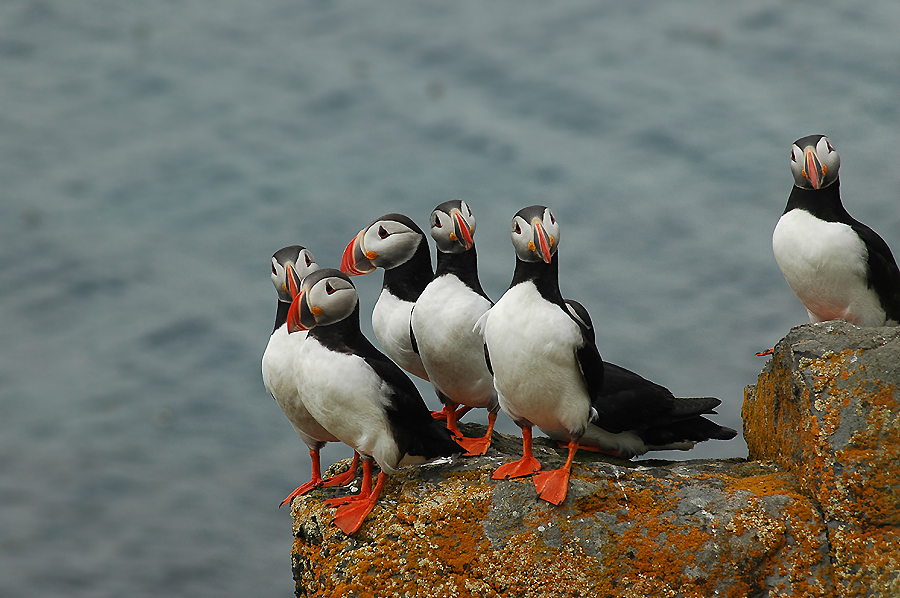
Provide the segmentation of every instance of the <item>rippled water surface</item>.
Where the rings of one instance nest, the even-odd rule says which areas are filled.
[[[268,273],[270,255],[285,244],[306,244],[324,265],[337,266],[343,247],[361,227],[385,212],[402,211],[424,225],[435,204],[464,197],[476,212],[482,285],[497,300],[512,277],[509,219],[521,207],[539,202],[553,207],[562,226],[561,287],[591,310],[604,358],[637,371],[681,395],[715,395],[724,401],[717,421],[739,429],[743,387],[754,380],[764,360],[754,356],[806,318],[771,257],[770,234],[790,192],[789,147],[794,138],[826,132],[842,155],[842,187],[847,208],[900,251],[900,176],[897,165],[900,5],[888,0],[854,2],[565,2],[337,2],[172,0],[153,2],[8,0],[0,9],[0,596],[290,596],[290,515],[277,502],[308,476],[308,453],[262,385],[258,366],[274,319],[275,299]],[[670,458],[744,456],[747,447],[737,438]],[[380,274],[357,280],[365,312],[377,298]],[[323,455],[327,462],[350,454],[334,446]],[[502,416],[500,430],[518,433]]]

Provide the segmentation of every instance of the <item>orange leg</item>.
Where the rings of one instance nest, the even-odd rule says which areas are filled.
[[[520,460],[502,465],[495,471],[491,477],[495,480],[529,476],[540,470],[540,463],[533,457],[532,450],[532,430],[531,426],[522,427],[523,443],[523,456]]]
[[[572,441],[568,443],[568,457],[563,467],[559,469],[539,473],[534,476],[534,482],[539,498],[547,501],[555,505],[559,505],[566,497],[569,477],[574,457],[579,447],[578,442]]]
[[[349,504],[354,501],[362,500],[370,494],[372,490],[372,482],[373,460],[370,458],[363,458],[363,476],[359,492],[354,495],[350,495],[329,499],[322,501],[328,506],[339,506]]]
[[[445,417],[441,419],[446,419],[447,424],[447,428],[455,439],[459,439],[463,437],[462,433],[458,430],[457,421],[458,415],[457,408],[457,404],[448,400],[444,405],[443,412]]]
[[[310,481],[298,487],[282,501],[279,507],[283,506],[292,502],[293,498],[304,494],[322,485],[320,461],[319,453],[318,449],[310,449],[309,452],[311,460],[311,464],[312,472]]]
[[[764,351],[758,352],[754,355],[759,356],[766,356],[770,355],[774,353],[774,347],[768,349]]]
[[[463,437],[456,439],[458,444],[468,451],[463,456],[473,456],[484,455],[490,446],[492,433],[497,417],[497,413],[488,413],[488,420],[489,424],[486,434],[481,438],[473,438]]]
[[[354,457],[348,470],[337,475],[333,476],[323,483],[323,487],[329,487],[342,486],[351,483],[355,478],[360,457],[358,452],[354,452]]]
[[[625,458],[617,451],[609,449],[601,449],[600,447],[592,445],[579,445],[578,450],[583,450],[591,452],[599,453],[615,457],[621,458]],[[568,448],[569,442],[558,441],[558,445],[562,448]]]
[[[358,530],[368,514],[372,510],[384,487],[387,477],[383,472],[379,473],[377,483],[373,490],[371,485],[373,461],[366,458],[363,462],[363,481],[359,495],[325,501],[328,506],[338,506],[333,519],[334,523],[345,533],[349,535]]]
[[[447,421],[447,405],[442,410],[438,411],[432,411],[431,414],[434,419],[441,421]],[[465,415],[469,411],[473,408],[470,406],[464,406],[460,407],[456,406],[456,411],[455,416],[457,420]]]

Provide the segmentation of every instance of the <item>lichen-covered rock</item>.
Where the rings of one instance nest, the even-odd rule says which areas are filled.
[[[567,498],[558,508],[538,499],[531,480],[493,482],[489,476],[500,463],[520,456],[521,439],[496,434],[488,455],[412,468],[390,479],[383,496],[359,531],[350,538],[331,524],[332,510],[321,501],[347,490],[326,488],[294,500],[294,574],[298,596],[396,596],[787,597],[900,597],[900,533],[897,526],[900,503],[898,413],[900,378],[900,328],[858,329],[846,323],[796,327],[779,345],[754,386],[747,388],[743,414],[751,461],[737,459],[676,462],[653,461],[629,462],[582,451],[578,452]],[[546,469],[560,465],[566,453],[546,439],[535,439],[535,453]],[[470,436],[483,432],[482,426],[462,426]]]
[[[775,354],[762,370],[757,385],[747,388],[743,410],[744,430],[751,459],[774,459],[797,476],[804,491],[815,497],[829,519],[880,525],[900,525],[900,328],[859,328],[840,320],[821,324],[797,326],[776,347]]]
[[[752,459],[772,459],[796,475],[802,491],[814,499],[827,519],[837,585],[844,596],[900,596],[900,457],[900,327],[858,328],[841,320],[795,327],[776,347],[773,357],[764,367],[755,386],[747,387],[743,410],[744,432]]]
[[[369,519],[353,537],[347,537],[330,523],[332,510],[323,506],[322,498],[335,492],[332,488],[293,502],[295,526],[294,568],[298,596],[744,596],[759,595],[833,596],[833,579],[826,525],[814,504],[798,492],[795,479],[772,463],[749,463],[742,460],[632,463],[580,452],[566,500],[558,508],[538,499],[531,480],[495,482],[489,476],[501,462],[515,457],[521,441],[497,434],[489,456],[418,468],[393,478]],[[535,453],[547,468],[560,465],[565,454],[546,441],[536,440]]]

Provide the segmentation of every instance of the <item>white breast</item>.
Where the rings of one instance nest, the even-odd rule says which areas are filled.
[[[575,358],[575,350],[583,342],[579,328],[561,308],[544,300],[532,283],[522,283],[511,288],[486,315],[481,324],[488,348],[501,407],[515,420],[525,419],[545,430],[564,431],[574,437],[580,437],[586,427],[590,412],[590,402],[585,385]]]
[[[489,405],[494,395],[493,379],[487,368],[484,352],[484,342],[481,333],[473,329],[477,321],[491,306],[490,301],[475,292],[453,275],[443,275],[431,282],[416,302],[412,317],[412,324],[421,358],[429,379],[435,387],[456,402],[465,405],[481,408]]]
[[[299,332],[288,334],[286,325],[281,325],[271,336],[262,360],[262,375],[265,387],[271,393],[301,439],[311,448],[320,448],[323,442],[334,442],[338,439],[325,429],[309,412],[298,389],[295,367],[295,360],[307,336],[307,332]]]
[[[310,413],[341,441],[363,454],[372,456],[383,470],[389,473],[396,471],[401,457],[393,438],[385,412],[385,407],[388,403],[386,384],[365,361],[357,355],[333,352],[321,345],[314,337],[309,337],[297,356],[295,372],[302,389],[304,402]]]
[[[410,335],[410,319],[414,303],[400,300],[386,290],[383,290],[373,310],[372,319],[373,330],[386,355],[405,370],[421,378],[428,380],[426,371],[418,354],[413,350]]]
[[[861,326],[879,326],[885,323],[885,314],[876,295],[867,285],[867,250],[864,243],[848,224],[822,221],[804,210],[794,209],[782,216],[775,228],[772,241],[775,258],[789,285],[807,309],[812,323],[840,318]]]

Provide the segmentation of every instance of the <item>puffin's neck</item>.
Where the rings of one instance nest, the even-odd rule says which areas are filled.
[[[564,303],[559,286],[558,262],[555,255],[550,263],[540,262],[527,262],[517,258],[513,278],[509,288],[511,288],[521,283],[531,281],[543,298],[564,308]]]
[[[287,315],[290,308],[291,303],[283,301],[279,298],[277,309],[274,327],[273,332],[279,328],[286,323]]]
[[[434,278],[450,273],[478,294],[482,296],[487,297],[479,281],[477,266],[477,256],[475,247],[474,246],[468,250],[460,253],[447,253],[438,251],[437,258],[437,265]]]
[[[382,288],[398,298],[406,301],[415,302],[424,289],[434,277],[428,245],[424,236],[412,257],[402,264],[390,269],[385,270]]]
[[[344,353],[359,353],[360,345],[369,343],[360,330],[360,312],[358,303],[353,312],[346,318],[338,322],[324,326],[318,326],[311,329],[308,334],[319,341],[325,347],[333,351]]]
[[[848,223],[853,220],[842,204],[840,196],[840,182],[838,178],[834,183],[822,189],[817,190],[801,188],[795,185],[789,197],[784,214],[794,209],[802,209],[822,220],[830,222],[841,222]]]

